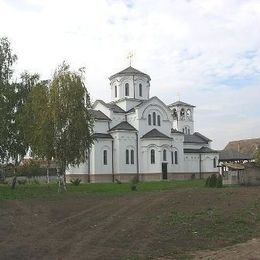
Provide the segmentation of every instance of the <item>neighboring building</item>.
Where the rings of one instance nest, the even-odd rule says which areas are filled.
[[[86,182],[110,182],[116,179],[123,181],[130,181],[134,176],[138,176],[140,180],[185,179],[206,177],[210,174],[219,172],[217,166],[219,157],[218,152],[211,149],[211,140],[199,133],[194,131],[194,106],[180,101],[167,105],[157,97],[150,97],[150,76],[137,70],[130,66],[124,70],[110,77],[111,97],[112,101],[108,103],[101,100],[96,100],[93,105],[91,112],[95,120],[94,129],[94,136],[96,140],[90,151],[88,151],[88,162],[76,167],[69,168],[66,173],[68,180],[72,178],[80,178]]]

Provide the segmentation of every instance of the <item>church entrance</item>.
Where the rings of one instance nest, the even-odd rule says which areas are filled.
[[[162,163],[162,178],[163,180],[167,180],[167,163]]]

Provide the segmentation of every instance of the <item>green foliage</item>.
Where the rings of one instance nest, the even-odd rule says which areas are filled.
[[[217,176],[217,180],[216,187],[218,188],[222,188],[223,186],[223,179],[221,175],[220,174]]]
[[[35,176],[39,176],[42,175],[43,170],[37,162],[33,160],[29,160],[31,161],[24,163],[24,164],[17,167],[17,174],[21,176],[26,176],[30,178]]]
[[[74,179],[70,180],[71,184],[75,186],[77,186],[81,183],[81,179],[79,178]]]
[[[132,191],[136,191],[137,189],[137,185],[139,182],[138,177],[136,176],[131,180],[130,184],[130,188]]]
[[[257,149],[254,154],[253,158],[255,159],[255,162],[258,167],[260,167],[260,149]]]
[[[27,179],[20,179],[16,182],[20,185],[25,185],[27,183]]]
[[[216,175],[218,174],[213,174],[207,178],[206,181],[205,185],[206,187],[217,188],[215,187],[219,188],[223,187],[223,179],[221,175],[220,174]]]

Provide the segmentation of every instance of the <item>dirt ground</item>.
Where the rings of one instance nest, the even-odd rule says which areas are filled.
[[[212,240],[199,237],[195,231],[194,236],[179,229],[170,228],[162,224],[168,213],[175,210],[187,213],[207,209],[213,206],[222,210],[223,214],[229,216],[248,206],[253,199],[260,199],[260,188],[245,188],[221,191],[201,190],[181,190],[158,192],[131,193],[122,195],[113,196],[102,194],[77,195],[61,198],[24,200],[18,201],[0,201],[0,259],[143,259],[184,259],[194,257],[198,259],[260,259],[260,239],[255,239],[244,244],[229,246],[235,242],[228,239],[218,239]],[[257,221],[256,229],[260,231],[260,225]],[[203,222],[198,225],[204,226]]]

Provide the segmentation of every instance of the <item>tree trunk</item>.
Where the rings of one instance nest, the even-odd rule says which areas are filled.
[[[46,170],[47,184],[51,183],[50,182],[49,175],[49,162],[48,162]]]

